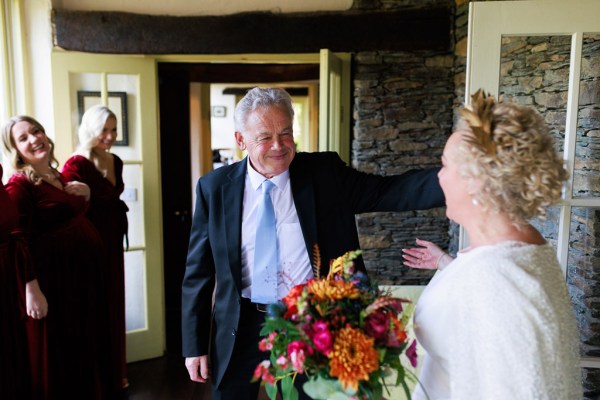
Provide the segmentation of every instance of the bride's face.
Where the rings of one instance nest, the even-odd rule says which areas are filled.
[[[459,147],[463,140],[464,133],[460,131],[456,131],[449,138],[444,149],[442,157],[442,167],[438,174],[439,182],[445,196],[447,217],[462,225],[467,218],[472,217],[472,200],[468,190],[468,185],[465,177],[461,174],[460,167],[460,156]]]

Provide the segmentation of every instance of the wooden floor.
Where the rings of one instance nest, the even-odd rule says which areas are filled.
[[[192,382],[189,378],[184,363],[184,359],[179,355],[167,355],[160,358],[128,364],[128,377],[130,384],[125,398],[128,400],[210,400],[210,383],[204,384]]]

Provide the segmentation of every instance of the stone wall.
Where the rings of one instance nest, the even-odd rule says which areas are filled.
[[[353,57],[353,118],[352,165],[360,171],[383,175],[399,174],[410,169],[439,167],[442,150],[452,127],[452,113],[454,94],[454,55],[452,50],[444,51],[388,52],[375,51],[355,53]],[[432,275],[431,271],[412,270],[402,264],[402,248],[415,246],[415,238],[430,240],[447,249],[449,241],[447,220],[444,207],[432,210],[395,213],[371,213],[357,216],[361,247],[370,276],[382,284],[396,284],[413,285],[426,284]],[[405,7],[426,7],[434,5],[453,5],[447,1],[382,1],[375,5],[387,10]],[[363,3],[372,8],[376,2],[355,2],[355,7]]]

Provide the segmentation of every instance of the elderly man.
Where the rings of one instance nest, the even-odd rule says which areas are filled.
[[[281,299],[294,286],[312,277],[311,259],[314,246],[318,245],[322,259],[327,261],[360,247],[354,214],[378,211],[403,211],[444,206],[444,198],[437,180],[437,169],[407,172],[398,176],[383,177],[359,172],[345,165],[336,153],[296,153],[292,126],[294,114],[291,98],[285,90],[274,88],[253,88],[237,105],[234,116],[236,143],[249,154],[244,161],[218,169],[199,179],[182,296],[183,353],[191,380],[202,382],[211,379],[213,399],[256,399],[259,385],[250,383],[255,366],[269,355],[258,350],[259,332],[264,319],[265,305]],[[360,259],[358,267],[364,271],[364,265]]]

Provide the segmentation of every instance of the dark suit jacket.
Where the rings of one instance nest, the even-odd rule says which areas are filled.
[[[240,311],[242,265],[241,260],[241,231],[242,207],[247,160],[220,168],[199,179],[197,186],[197,197],[190,239],[186,270],[182,290],[182,319],[183,355],[189,357],[209,354],[209,341],[212,340],[211,362],[213,385],[220,383],[232,353]],[[347,166],[335,152],[297,153],[289,168],[292,192],[309,257],[312,261],[314,245],[318,244],[322,259],[321,272],[326,275],[330,260],[360,247],[354,214],[379,211],[403,211],[444,206],[444,198],[436,176],[438,169],[411,171],[398,176],[383,177],[359,172]],[[213,290],[217,281],[214,308],[212,304]],[[214,325],[211,339],[211,320]],[[358,268],[365,269],[362,261]]]

